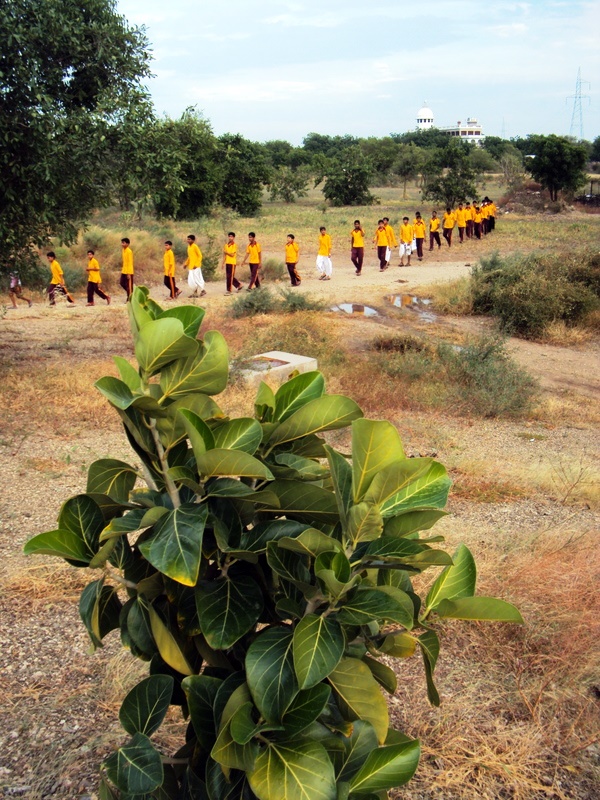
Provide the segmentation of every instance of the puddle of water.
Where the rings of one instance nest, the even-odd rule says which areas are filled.
[[[394,306],[398,308],[404,308],[416,312],[423,321],[428,322],[435,322],[437,319],[437,315],[430,311],[425,310],[433,302],[428,298],[422,298],[409,294],[396,294],[394,295],[389,295],[387,299]]]
[[[257,371],[267,371],[276,367],[283,366],[289,363],[289,362],[283,360],[267,357],[256,357],[243,362],[242,367],[244,369],[249,369]]]
[[[333,311],[342,311],[348,314],[361,314],[367,317],[379,316],[377,310],[371,307],[360,304],[350,303],[341,303],[330,308]]]

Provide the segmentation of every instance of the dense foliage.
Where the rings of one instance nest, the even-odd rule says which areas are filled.
[[[228,350],[222,335],[212,330],[197,338],[204,313],[199,307],[160,308],[140,286],[128,306],[138,368],[119,356],[115,360],[121,378],[104,377],[95,384],[121,417],[136,464],[105,457],[89,466],[86,492],[67,500],[60,511],[57,529],[32,538],[24,550],[65,558],[71,565],[100,571],[80,596],[80,614],[95,648],[114,629],[134,655],[149,662],[149,676],[128,692],[119,718],[129,737],[103,764],[101,797],[221,800],[331,800],[387,797],[387,790],[408,781],[417,767],[420,743],[391,728],[383,689],[393,695],[398,689],[397,677],[380,656],[403,659],[421,652],[430,701],[440,703],[433,677],[439,651],[436,621],[447,618],[520,621],[516,608],[500,600],[475,596],[476,568],[469,550],[461,545],[452,556],[436,546],[443,538],[427,532],[443,515],[450,482],[444,467],[430,458],[407,458],[393,424],[364,419],[360,408],[348,397],[326,394],[323,376],[316,371],[294,376],[274,393],[264,382],[257,389],[254,418],[229,419],[213,399],[228,383]],[[151,739],[170,706],[179,706],[188,723],[182,747],[169,759]],[[323,432],[352,427],[351,457],[327,445]],[[442,568],[423,598],[416,592],[411,578],[433,567]]]
[[[539,135],[531,135],[519,143],[521,149],[525,149],[525,166],[535,180],[539,181],[549,192],[551,200],[557,201],[559,192],[573,195],[586,181],[587,177],[586,167],[589,156],[588,149],[585,144],[574,142],[566,137],[557,136],[552,134],[547,136]]]

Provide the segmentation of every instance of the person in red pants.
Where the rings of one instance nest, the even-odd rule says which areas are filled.
[[[235,272],[237,261],[237,245],[235,241],[235,232],[228,232],[228,240],[223,249],[223,255],[222,266],[226,271],[226,290],[225,295],[231,295],[234,287],[239,292],[243,288],[243,284],[235,277]]]
[[[288,234],[285,249],[285,260],[292,286],[299,286],[301,282],[301,278],[297,270],[297,266],[299,259],[299,247],[295,240],[295,236],[292,234]]]
[[[88,278],[87,289],[87,306],[94,306],[94,294],[107,301],[107,306],[112,300],[100,287],[101,283],[100,268],[99,263],[95,257],[94,251],[90,249],[87,253],[88,261],[88,265],[86,269]]]

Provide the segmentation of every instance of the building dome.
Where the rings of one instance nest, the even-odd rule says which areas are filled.
[[[417,116],[417,129],[422,130],[427,129],[433,127],[434,122],[434,118],[433,113],[425,101],[423,107],[418,111]]]

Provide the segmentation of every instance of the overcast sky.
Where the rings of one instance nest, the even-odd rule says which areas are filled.
[[[509,2],[502,0],[455,0],[374,3],[363,0],[220,0],[118,0],[118,8],[131,24],[146,26],[154,58],[152,69],[155,76],[148,84],[158,113],[177,117],[189,106],[196,106],[211,123],[216,134],[239,133],[253,140],[284,139],[298,145],[309,131],[333,135],[380,136],[414,129],[419,108],[426,100],[439,127],[475,116],[487,134],[509,137],[531,133],[570,134],[571,124],[577,72],[581,67],[582,93],[583,132],[587,140],[600,135],[600,1],[592,0]],[[579,117],[574,132],[579,135]]]

